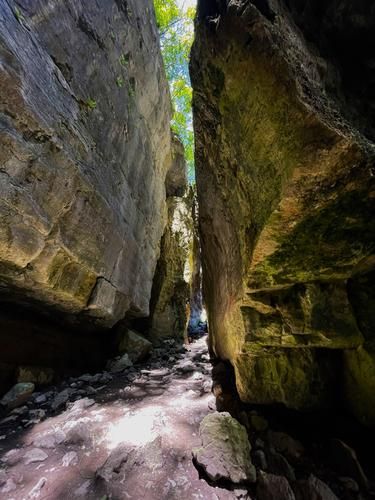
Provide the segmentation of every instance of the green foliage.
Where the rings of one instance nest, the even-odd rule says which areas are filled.
[[[119,59],[119,63],[124,67],[126,67],[128,65],[129,61],[129,55],[122,54]]]
[[[88,99],[87,99],[85,103],[88,109],[90,110],[94,110],[96,108],[97,104],[97,103],[94,99],[90,98]]]
[[[195,8],[179,9],[176,0],[154,0],[155,12],[161,40],[161,45],[165,68],[170,87],[174,111],[172,122],[172,129],[180,138],[184,144],[190,182],[194,182],[194,138],[192,122],[192,110],[191,106],[192,94],[188,65],[190,51],[193,40],[193,22],[195,14]]]
[[[175,0],[154,0],[154,4],[157,20],[158,27],[161,31],[161,33],[179,18],[180,14],[180,11],[177,5]]]
[[[120,76],[119,75],[116,79],[116,85],[120,88],[122,88],[124,85],[124,79]]]
[[[24,17],[19,8],[16,6],[14,10],[14,14],[16,18],[18,21],[18,22],[22,23],[23,20],[24,22]]]

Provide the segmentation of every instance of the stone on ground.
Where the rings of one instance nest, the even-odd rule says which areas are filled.
[[[296,500],[338,500],[338,498],[332,491],[329,486],[315,476],[311,474],[307,480],[303,481],[299,481],[296,486]]]
[[[129,355],[126,353],[118,359],[113,360],[108,362],[107,367],[111,373],[119,373],[123,371],[128,368],[132,367],[133,365],[132,361],[130,360]]]
[[[65,433],[60,429],[52,429],[52,430],[42,434],[39,434],[33,439],[32,444],[37,447],[40,448],[54,449],[57,445],[63,443],[66,437]]]
[[[69,399],[69,394],[70,394],[68,389],[65,389],[56,395],[51,405],[52,409],[56,411],[65,406],[65,405]]]
[[[162,448],[162,440],[160,436],[141,447],[128,446],[123,444],[119,446],[111,452],[103,466],[96,471],[96,476],[107,483],[111,483],[118,478],[125,477],[136,470],[136,476],[145,478],[145,480],[150,480],[157,476],[157,471],[161,469],[164,463]]]
[[[355,451],[342,441],[338,439],[331,440],[329,460],[338,473],[351,477],[357,481],[363,488],[368,489],[368,480],[358,459]]]
[[[62,466],[65,467],[73,466],[78,464],[78,456],[76,452],[74,451],[70,451],[63,456],[62,461]]]
[[[275,475],[262,472],[260,472],[258,476],[257,487],[257,500],[295,500],[295,496],[292,490],[288,481],[285,477]]]
[[[26,465],[37,462],[41,462],[47,459],[48,457],[47,453],[42,450],[38,448],[33,448],[25,453],[23,459],[24,457],[24,462]]]
[[[35,485],[29,493],[27,497],[28,500],[37,499],[39,496],[40,498],[42,488],[44,487],[47,481],[48,480],[44,477],[42,477]]]
[[[294,470],[285,457],[281,454],[271,449],[267,456],[268,462],[268,468],[270,472],[274,474],[283,476],[290,481],[295,481],[296,479]]]
[[[127,353],[132,363],[136,363],[145,359],[150,353],[152,349],[152,343],[146,339],[139,334],[131,330],[127,330],[123,332],[122,331],[119,346],[119,353]]]
[[[32,383],[19,383],[14,385],[11,390],[6,393],[0,401],[0,404],[5,407],[9,410],[20,406],[28,400],[32,394],[36,386]]]
[[[302,444],[297,440],[293,438],[287,434],[283,432],[276,432],[270,430],[267,435],[269,444],[274,447],[275,450],[285,455],[288,459],[293,460],[298,460],[302,456],[304,452],[304,448]]]
[[[90,425],[91,421],[89,417],[84,417],[77,420],[72,420],[67,422],[63,427],[63,431],[66,435],[65,442],[68,444],[77,444],[82,443],[89,444],[91,441],[91,436]]]
[[[234,483],[251,482],[255,482],[256,476],[255,468],[251,462],[250,454],[251,448],[247,435],[246,429],[226,412],[220,413],[216,412],[206,416],[200,424],[200,435],[202,442],[202,447],[193,450],[193,455],[196,461],[204,470],[209,478],[214,481],[223,480],[228,480]]]

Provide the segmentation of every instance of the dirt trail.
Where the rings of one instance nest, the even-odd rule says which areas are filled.
[[[204,338],[192,344],[164,367],[157,362],[139,365],[131,373],[131,378],[125,374],[118,375],[104,388],[99,389],[96,393],[67,404],[66,410],[26,429],[6,437],[1,441],[0,498],[8,500],[40,499],[145,499],[155,500],[172,499],[180,500],[199,499],[229,499],[241,497],[243,492],[231,492],[208,485],[199,475],[192,462],[191,449],[200,444],[198,432],[199,424],[205,415],[215,409],[215,401],[211,391],[211,367]]]

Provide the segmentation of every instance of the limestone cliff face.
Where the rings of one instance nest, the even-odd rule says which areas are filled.
[[[161,56],[152,0],[108,0],[104,2],[85,0],[63,0],[39,1],[18,0],[0,2],[0,309],[0,392],[16,380],[18,369],[31,366],[63,372],[99,369],[105,358],[113,355],[112,334],[107,330],[125,316],[148,316],[154,274],[160,252],[160,243],[167,220],[166,191],[174,180],[173,157],[181,150],[170,134],[171,103]]]
[[[150,316],[147,322],[147,333],[154,342],[167,337],[182,338],[185,333],[189,314],[188,305],[190,296],[191,278],[192,271],[190,263],[190,257],[192,252],[193,236],[193,223],[191,211],[192,201],[192,193],[187,188],[186,166],[182,144],[174,137],[174,153],[173,164],[168,173],[166,182],[167,192],[168,222],[161,241],[160,255],[155,274],[150,305]]]
[[[159,253],[159,246],[166,222],[165,179],[172,160],[172,147],[170,129],[170,99],[161,58],[152,0],[113,0],[94,2],[89,0],[0,2],[1,25],[0,108],[1,121],[0,168],[0,285],[3,301],[40,304],[44,308],[53,306],[64,314],[83,319],[93,318],[98,326],[110,327],[128,311],[147,316],[153,276]]]
[[[295,408],[321,406],[342,398],[363,421],[375,424],[375,374],[373,305],[374,301],[375,193],[374,100],[370,90],[375,80],[372,49],[367,46],[369,34],[374,27],[374,7],[369,0],[355,4],[346,1],[308,2],[287,1],[201,0],[198,5],[196,40],[192,52],[191,72],[194,90],[194,117],[196,136],[196,156],[205,299],[208,310],[212,347],[218,356],[230,360],[235,369],[238,390],[243,400],[258,403],[280,402]]]

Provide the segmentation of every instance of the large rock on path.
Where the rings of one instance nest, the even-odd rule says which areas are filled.
[[[246,429],[226,412],[220,413],[216,412],[206,416],[200,424],[200,435],[202,442],[202,447],[193,450],[193,456],[199,466],[201,466],[211,481],[228,480],[235,484],[247,482],[255,482],[256,476],[256,472],[251,460],[250,455],[251,447],[247,435]]]
[[[0,401],[0,405],[4,407],[8,410],[10,410],[22,405],[24,403],[30,398],[36,386],[32,383],[17,383],[12,389],[6,393]]]
[[[123,353],[127,353],[132,363],[143,361],[150,353],[152,349],[152,343],[139,334],[130,330],[126,330],[121,332],[119,344],[119,352]]]

